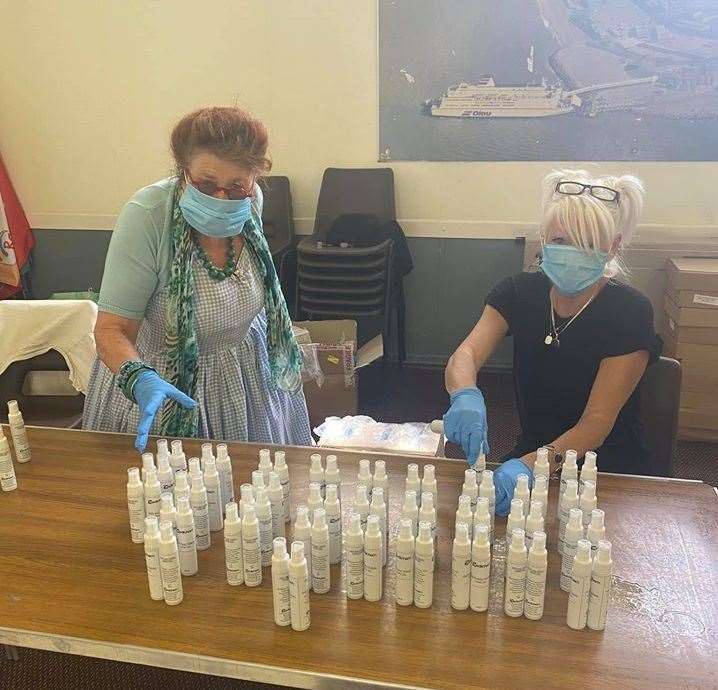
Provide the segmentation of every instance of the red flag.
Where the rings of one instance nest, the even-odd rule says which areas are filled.
[[[1,156],[0,157],[0,299],[8,297],[22,290],[21,277],[22,270],[28,260],[30,252],[34,245],[34,238],[26,216],[14,189]]]

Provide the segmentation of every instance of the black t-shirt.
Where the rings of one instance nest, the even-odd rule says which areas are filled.
[[[642,350],[648,351],[650,364],[659,356],[663,344],[654,331],[652,305],[644,295],[627,285],[612,281],[608,282],[591,303],[559,337],[560,347],[547,346],[544,341],[551,330],[549,291],[552,283],[541,272],[520,274],[505,279],[492,290],[486,301],[504,317],[514,338],[514,384],[522,431],[511,456],[520,457],[550,442],[577,424],[585,408],[601,362],[605,358],[623,355]],[[632,473],[641,471],[648,459],[639,418],[639,393],[635,390],[620,412],[611,432],[601,448],[597,449],[599,468],[604,471]],[[559,328],[569,319],[558,319],[555,324]]]

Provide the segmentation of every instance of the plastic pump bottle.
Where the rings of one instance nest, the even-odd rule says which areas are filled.
[[[273,552],[271,564],[271,570],[274,616],[275,623],[280,626],[287,626],[291,624],[291,602],[289,580],[289,564],[290,558],[286,546],[286,538],[278,537],[273,540]]]
[[[178,439],[171,442],[170,464],[175,472],[175,473],[181,470],[187,470],[186,458],[181,440]]]
[[[534,481],[534,485],[531,494],[531,501],[537,501],[542,503],[542,515],[545,523],[547,519],[548,509],[548,479],[544,476],[535,476]]]
[[[419,522],[425,522],[429,524],[433,541],[436,537],[436,526],[437,522],[436,517],[436,511],[433,499],[433,494],[429,492],[423,492],[421,498],[421,506],[419,512]]]
[[[560,585],[561,589],[567,592],[570,591],[571,583],[571,571],[578,542],[583,538],[582,514],[579,508],[571,508],[569,515],[569,520],[566,526],[564,538],[561,566],[561,572]],[[590,541],[589,544],[589,558],[590,556]]]
[[[7,402],[8,408],[8,422],[15,451],[15,457],[18,463],[22,463],[29,462],[31,458],[31,451],[29,442],[23,417],[16,400],[11,400]]]
[[[537,450],[537,455],[533,470],[534,478],[534,484],[537,477],[542,476],[548,481],[550,474],[550,465],[548,456],[549,452],[546,447],[542,447]]]
[[[395,565],[395,575],[396,579],[395,590],[396,604],[403,606],[410,606],[413,602],[414,578],[414,559],[415,541],[411,519],[407,518],[401,518],[396,544]]]
[[[342,529],[341,508],[337,493],[338,485],[333,483],[326,486],[326,496],[324,507],[328,524],[329,540],[329,561],[332,565],[341,563],[342,553]]]
[[[577,454],[575,450],[567,450],[565,454],[560,477],[559,503],[566,489],[566,483],[569,479],[578,480]]]
[[[382,566],[386,565],[388,546],[388,530],[387,507],[384,500],[383,489],[377,486],[373,486],[372,497],[370,508],[370,515],[377,515],[382,533]]]
[[[360,516],[356,513],[351,514],[348,528],[344,536],[346,547],[346,591],[348,599],[360,599],[364,597],[364,534],[361,528]]]
[[[591,572],[592,568],[590,542],[580,538],[573,560],[567,612],[567,625],[574,629],[582,629],[586,627],[591,583]]]
[[[513,530],[506,560],[504,608],[506,615],[513,617],[519,617],[523,615],[524,610],[527,561],[527,555],[524,530],[519,528]]]
[[[306,505],[298,505],[296,513],[296,520],[294,528],[294,542],[302,542],[304,546],[303,552],[307,562],[309,577],[309,589],[312,585],[311,578],[312,569],[311,554],[312,550],[311,543],[311,523],[309,519],[309,512]]]
[[[526,538],[527,548],[530,548],[534,533],[544,531],[544,521],[542,511],[542,504],[537,501],[531,501],[530,511],[528,516],[526,519]]]
[[[179,501],[183,498],[189,499],[190,495],[190,488],[186,471],[182,470],[175,473],[175,478],[174,493],[175,503],[179,506]]]
[[[510,508],[510,512],[507,519],[506,530],[506,535],[507,541],[511,539],[514,530],[518,529],[525,530],[525,519],[523,511],[523,501],[520,499],[512,499]]]
[[[519,474],[517,477],[517,483],[514,490],[513,499],[522,499],[522,505],[523,511],[525,518],[529,512],[530,497],[529,480],[528,475],[524,474]]]
[[[465,610],[469,607],[471,578],[471,543],[469,539],[469,529],[467,523],[458,523],[452,549],[451,606],[456,610]]]
[[[168,605],[176,605],[181,603],[183,599],[183,590],[178,548],[176,538],[171,523],[163,522],[160,526],[159,557],[164,599]]]
[[[215,462],[215,458],[212,443],[203,443],[201,446],[201,468],[204,473],[206,467],[206,461],[210,459]]]
[[[232,502],[227,504],[226,509],[226,516],[224,520],[224,534],[225,560],[227,581],[229,585],[236,586],[244,583],[243,546],[242,532],[243,532],[241,519],[238,513],[238,507],[236,503]]]
[[[257,490],[255,511],[258,522],[260,537],[261,562],[263,568],[271,565],[271,558],[273,550],[272,539],[272,518],[271,505],[266,490],[262,488]]]
[[[129,518],[130,534],[133,543],[143,543],[145,513],[144,489],[140,477],[140,469],[133,467],[127,470],[128,477],[127,486],[127,499]]]
[[[285,524],[290,522],[291,516],[290,486],[289,471],[286,462],[286,456],[284,451],[275,451],[274,471],[279,475],[283,493],[283,500],[284,520]]]
[[[222,509],[224,514],[227,504],[235,501],[233,470],[230,457],[228,453],[228,448],[226,444],[217,444],[216,466],[220,479],[222,502]]]
[[[17,487],[17,482],[9,444],[0,427],[0,488],[5,492],[14,491]]]
[[[531,546],[528,552],[525,593],[524,612],[525,617],[531,620],[539,620],[543,616],[547,570],[546,532],[536,531],[533,536]]]
[[[196,457],[190,457],[187,463],[190,481],[190,483],[193,477],[201,477],[204,483],[204,480],[203,472],[201,463],[200,458]]]
[[[368,601],[379,601],[382,597],[382,564],[383,536],[378,515],[369,515],[367,519],[367,529],[364,540],[364,598]]]
[[[411,490],[404,491],[404,502],[402,508],[401,519],[409,519],[412,526],[412,533],[415,537],[417,533],[418,521],[418,508],[416,498],[415,491]]]
[[[586,532],[586,539],[591,542],[592,557],[595,556],[599,542],[605,539],[605,528],[604,519],[605,515],[603,510],[595,509],[591,513],[591,519]]]
[[[577,484],[576,480],[567,480],[566,489],[559,503],[559,519],[558,542],[558,552],[562,555],[564,546],[564,537],[566,525],[571,509],[579,507],[579,497],[577,491]]]
[[[579,506],[582,511],[583,528],[587,528],[591,520],[592,511],[597,507],[596,486],[593,481],[585,480],[579,502]]]
[[[273,469],[271,457],[271,453],[269,449],[261,449],[259,452],[258,470],[262,475],[265,488],[269,486],[269,474]]]
[[[370,504],[367,495],[367,489],[365,485],[357,484],[354,505],[354,510],[360,517],[361,526],[363,531],[366,530],[367,520],[370,510]]]
[[[264,481],[264,476],[263,472],[259,470],[254,470],[251,475],[251,481],[253,489],[256,495],[257,490],[261,488],[266,488],[266,485]]]
[[[429,608],[433,602],[433,582],[435,559],[434,542],[431,531],[431,523],[420,520],[418,537],[415,541],[414,582],[414,605],[420,608]]]
[[[193,513],[195,525],[195,533],[198,552],[208,549],[211,544],[211,539],[209,525],[209,521],[207,493],[203,483],[201,477],[194,476],[192,480],[190,495],[190,503]]]
[[[156,443],[157,453],[156,452],[158,466],[162,459],[166,459],[169,463],[170,455],[168,444],[168,440],[164,438],[159,438]]]
[[[311,534],[312,556],[312,589],[318,594],[322,594],[326,593],[330,590],[331,584],[329,553],[329,533],[326,518],[326,511],[322,508],[315,511]]]
[[[586,451],[584,458],[584,462],[580,474],[579,487],[579,491],[583,490],[584,481],[593,481],[595,485],[597,482],[597,454],[592,451]]]
[[[160,533],[156,516],[151,516],[144,519],[145,530],[144,533],[144,549],[150,596],[154,600],[160,600],[164,599],[161,571],[160,569],[159,550]]]
[[[296,631],[302,631],[310,628],[309,574],[307,562],[304,551],[304,543],[295,541],[291,548],[291,558],[288,565],[288,572],[290,599],[290,620],[292,629]]]
[[[432,495],[434,505],[437,505],[438,494],[437,481],[435,475],[435,465],[429,464],[424,466],[421,488],[422,494],[429,491]]]
[[[489,537],[490,543],[493,543],[495,531],[495,486],[493,480],[493,472],[490,470],[483,470],[481,482],[479,489],[479,497],[485,497],[488,501],[488,511],[491,519],[491,523]]]
[[[253,505],[256,509],[256,503],[254,490],[251,484],[242,484],[240,487],[240,494],[239,509],[240,517],[244,519],[246,506]]]
[[[588,627],[593,630],[604,630],[606,621],[608,601],[610,594],[612,570],[611,543],[602,539],[598,544],[596,556],[593,561],[587,620]]]
[[[177,527],[176,534],[178,545],[181,572],[183,576],[190,576],[195,575],[198,571],[197,549],[194,518],[188,497],[182,497],[177,502]]]
[[[160,500],[159,523],[166,522],[170,522],[176,531],[177,515],[177,510],[174,504],[172,493],[162,493],[160,496]]]
[[[491,538],[491,516],[489,512],[489,500],[485,497],[478,497],[476,508],[474,515],[474,535],[478,526],[485,525],[487,529],[487,537]]]
[[[387,505],[389,505],[389,496],[388,492],[389,484],[389,478],[386,472],[386,467],[385,462],[381,460],[376,460],[374,467],[374,474],[372,480],[372,493],[377,488],[381,488],[383,491],[384,500]]]
[[[175,484],[175,474],[170,465],[168,457],[158,457],[157,476],[160,483],[162,493],[173,493]]]
[[[473,514],[471,510],[471,497],[463,493],[459,498],[459,503],[455,518],[455,532],[458,525],[462,523],[467,525],[468,533],[467,537],[470,541],[473,537],[473,522],[474,524]]]
[[[283,505],[284,497],[279,474],[273,471],[269,474],[269,486],[268,493],[271,511],[272,529],[273,538],[281,537],[285,537],[284,507]]]
[[[309,517],[312,522],[313,520],[314,512],[319,509],[324,507],[324,499],[321,492],[321,485],[316,482],[309,483],[309,494],[307,502],[307,506],[309,510]]]
[[[479,493],[479,488],[477,478],[477,472],[473,469],[466,469],[464,475],[464,482],[462,486],[462,495],[466,495],[470,497],[470,507],[472,512],[475,511],[477,498]]]
[[[310,458],[309,480],[311,486],[312,483],[319,485],[320,490],[321,499],[325,499],[326,483],[325,474],[323,465],[321,455],[317,454],[312,454]]]
[[[142,466],[141,471],[142,479],[143,483],[147,481],[147,472],[150,470],[156,470],[153,453],[147,452],[141,455]]]
[[[159,517],[161,488],[160,484],[158,480],[156,470],[152,469],[147,471],[147,478],[144,485],[145,509],[146,516],[153,515]]]
[[[417,464],[412,463],[407,466],[407,475],[405,481],[405,491],[414,491],[416,496],[417,508],[419,507],[420,496],[421,492],[421,479],[419,475]]]
[[[341,501],[341,483],[340,474],[338,466],[338,459],[336,455],[327,455],[326,460],[326,466],[324,474],[325,484],[326,487],[332,485],[336,486],[336,494],[339,501]],[[325,499],[326,497],[326,488],[325,490]]]
[[[361,485],[366,488],[367,501],[371,499],[372,488],[373,480],[370,468],[370,462],[366,459],[361,459],[359,462],[359,468],[357,476],[357,483],[356,481],[357,490]]]
[[[262,581],[262,571],[260,542],[259,525],[254,506],[250,505],[245,508],[245,514],[242,520],[241,530],[242,538],[242,559],[244,571],[244,581],[247,587],[251,587],[260,585]]]
[[[486,611],[488,607],[491,557],[489,540],[488,539],[490,525],[483,523],[475,526],[472,547],[470,600],[470,606],[473,611],[480,612]]]

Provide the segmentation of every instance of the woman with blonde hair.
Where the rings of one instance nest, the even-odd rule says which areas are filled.
[[[173,129],[170,142],[177,173],[137,191],[121,210],[108,250],[99,301],[99,314],[95,331],[98,355],[92,371],[82,424],[87,429],[137,433],[136,448],[143,452],[149,434],[300,445],[311,445],[309,420],[301,383],[301,356],[262,227],[262,195],[258,180],[270,170],[267,130],[263,124],[240,107],[206,107],[184,116]]]
[[[481,392],[476,385],[476,376],[504,336],[514,335],[513,377],[521,427],[516,446],[495,473],[498,513],[507,514],[517,475],[524,473],[530,476],[538,447],[549,446],[552,450],[552,470],[560,463],[565,450],[597,450],[601,471],[631,473],[646,465],[647,453],[639,420],[639,403],[636,387],[648,364],[660,355],[661,343],[654,330],[652,306],[646,297],[620,280],[620,251],[630,241],[642,209],[644,192],[641,182],[631,175],[594,177],[584,170],[559,170],[548,175],[543,182],[540,231],[541,251],[540,272],[519,274],[503,280],[491,292],[479,322],[449,360],[444,377],[452,402],[443,420],[447,438],[462,445],[471,465],[481,451],[488,452],[486,410]]]

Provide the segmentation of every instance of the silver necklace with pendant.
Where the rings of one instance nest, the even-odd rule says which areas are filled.
[[[597,293],[592,294],[588,300],[570,320],[558,328],[556,327],[553,303],[550,291],[549,294],[549,307],[551,327],[550,332],[546,334],[544,341],[545,345],[558,350],[560,343],[559,335],[564,332],[583,311],[591,304]]]

